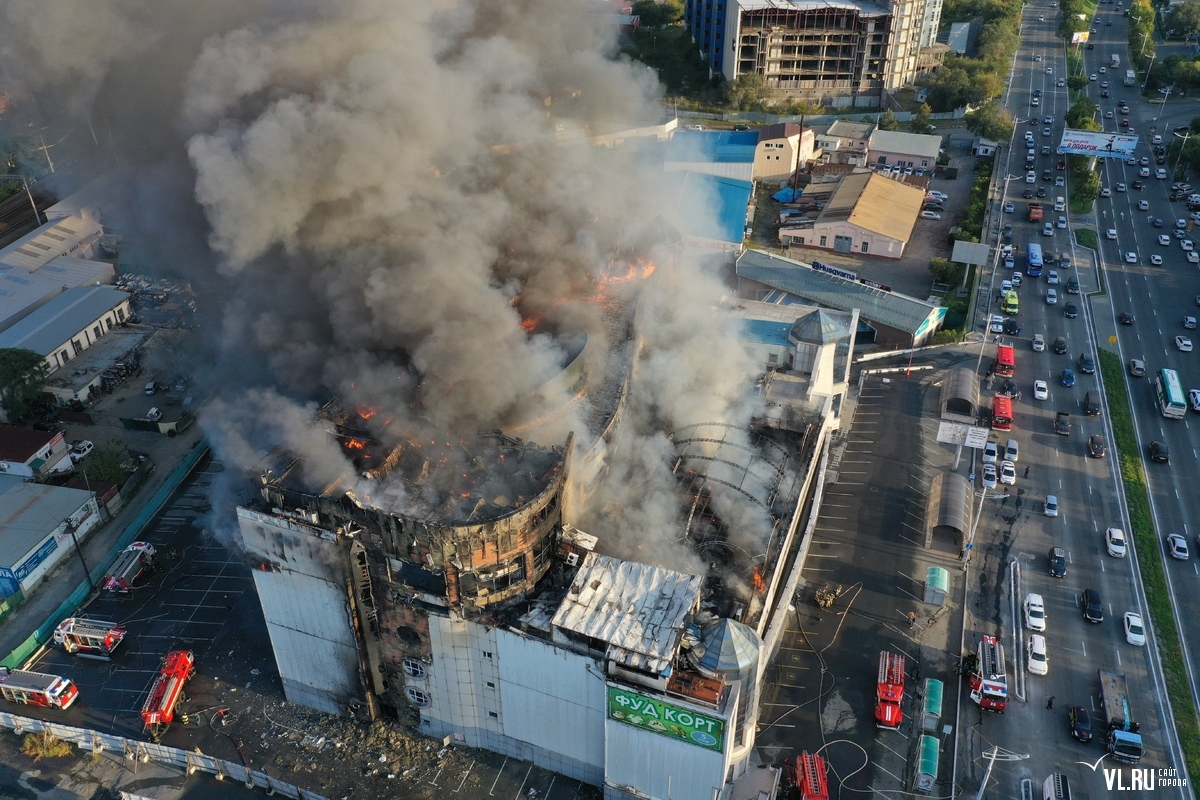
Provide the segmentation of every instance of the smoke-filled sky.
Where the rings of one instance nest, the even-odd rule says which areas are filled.
[[[751,408],[744,398],[745,355],[723,336],[712,311],[724,292],[719,277],[654,246],[662,226],[648,224],[674,209],[659,167],[632,154],[565,142],[580,132],[630,125],[660,114],[654,73],[615,54],[615,31],[596,2],[573,0],[429,2],[425,0],[205,0],[6,0],[0,11],[6,32],[0,48],[0,77],[27,114],[113,154],[119,189],[104,222],[123,231],[146,263],[159,264],[206,290],[217,317],[206,329],[215,352],[201,371],[215,395],[202,420],[223,458],[247,466],[282,439],[307,456],[313,481],[325,482],[350,471],[341,451],[310,422],[313,409],[332,394],[380,408],[401,429],[429,426],[468,434],[497,427],[562,367],[555,322],[595,329],[600,316],[593,306],[563,299],[587,294],[605,273],[615,248],[653,258],[662,268],[641,286],[643,353],[626,423],[613,446],[608,484],[584,524],[668,563],[675,548],[656,546],[678,531],[664,432],[695,421],[747,421]],[[543,313],[547,332],[527,333],[520,322]],[[571,420],[578,441],[591,441],[581,417]]]

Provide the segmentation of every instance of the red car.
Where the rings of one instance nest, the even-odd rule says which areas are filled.
[[[1060,171],[1065,170],[1065,160],[1061,159],[1056,162],[1056,169]]]
[[[1130,124],[1129,120],[1127,118],[1123,118],[1120,123],[1121,128],[1129,128]]]

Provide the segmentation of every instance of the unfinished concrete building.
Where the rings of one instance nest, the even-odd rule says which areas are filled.
[[[689,0],[685,6],[685,24],[709,65],[711,74],[720,74],[730,81],[745,73],[763,74],[770,86],[793,98],[839,108],[874,108],[879,106],[884,93],[909,85],[916,79],[921,50],[934,44],[942,0],[859,0],[840,2],[824,0],[735,0],[729,4],[700,0]]]

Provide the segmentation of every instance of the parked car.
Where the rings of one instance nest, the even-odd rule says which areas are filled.
[[[939,221],[942,219],[941,215],[935,212],[931,211],[923,211],[920,215],[922,219],[929,220]]]
[[[1092,725],[1088,709],[1084,706],[1072,706],[1069,711],[1068,716],[1071,736],[1081,743],[1086,743],[1092,741]]]
[[[1032,634],[1028,639],[1027,659],[1028,671],[1033,674],[1040,675],[1048,675],[1048,657],[1045,637],[1040,634]]]
[[[93,451],[94,447],[93,442],[89,440],[81,440],[74,443],[71,447],[70,456],[73,463],[77,463],[87,457]]]

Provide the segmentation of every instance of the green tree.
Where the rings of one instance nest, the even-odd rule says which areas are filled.
[[[1095,119],[1098,108],[1096,103],[1087,97],[1080,97],[1063,116],[1068,127],[1080,130],[1093,130],[1097,131],[1103,129]]]
[[[684,8],[682,0],[665,0],[661,3],[654,0],[639,0],[632,5],[632,13],[638,16],[642,25],[653,28],[672,24],[682,19]]]
[[[1168,32],[1175,35],[1190,37],[1200,34],[1200,2],[1184,2],[1174,7],[1166,17],[1165,26]]]
[[[1072,180],[1071,191],[1073,201],[1090,205],[1098,198],[1100,191],[1100,178],[1098,173],[1088,170],[1080,177]]]
[[[980,106],[965,116],[964,120],[967,128],[982,137],[1000,141],[1008,140],[1011,136],[1014,125],[1012,115],[996,101],[991,101]]]
[[[944,66],[935,75],[929,87],[929,105],[935,110],[941,112],[954,110],[968,103],[977,93],[976,85],[966,68],[959,66]]]
[[[898,131],[900,128],[900,122],[891,109],[887,109],[879,118],[877,125],[878,129],[888,131]]]
[[[42,394],[49,371],[42,356],[31,350],[16,348],[0,349],[0,403],[10,422],[17,423],[25,420],[28,406]]]
[[[1070,90],[1077,92],[1086,88],[1089,84],[1088,76],[1080,74],[1081,75],[1070,75],[1067,80],[1067,85]]]
[[[930,119],[932,111],[929,105],[926,103],[921,105],[914,114],[910,124],[910,128],[912,132],[920,134],[929,134],[933,129]]]
[[[748,72],[738,76],[734,81],[724,83],[722,87],[725,103],[730,107],[736,110],[756,110],[762,108],[771,93],[764,76],[756,72]]]
[[[1195,116],[1197,117],[1193,117],[1190,123],[1190,129],[1192,133],[1200,133],[1200,116]]]
[[[86,474],[88,480],[103,481],[122,485],[132,473],[134,465],[127,449],[114,439],[101,445],[97,445],[92,452],[76,469]]]
[[[957,271],[957,266],[947,258],[935,257],[930,260],[929,265],[929,270],[935,282],[942,283],[950,282],[954,278]]]

